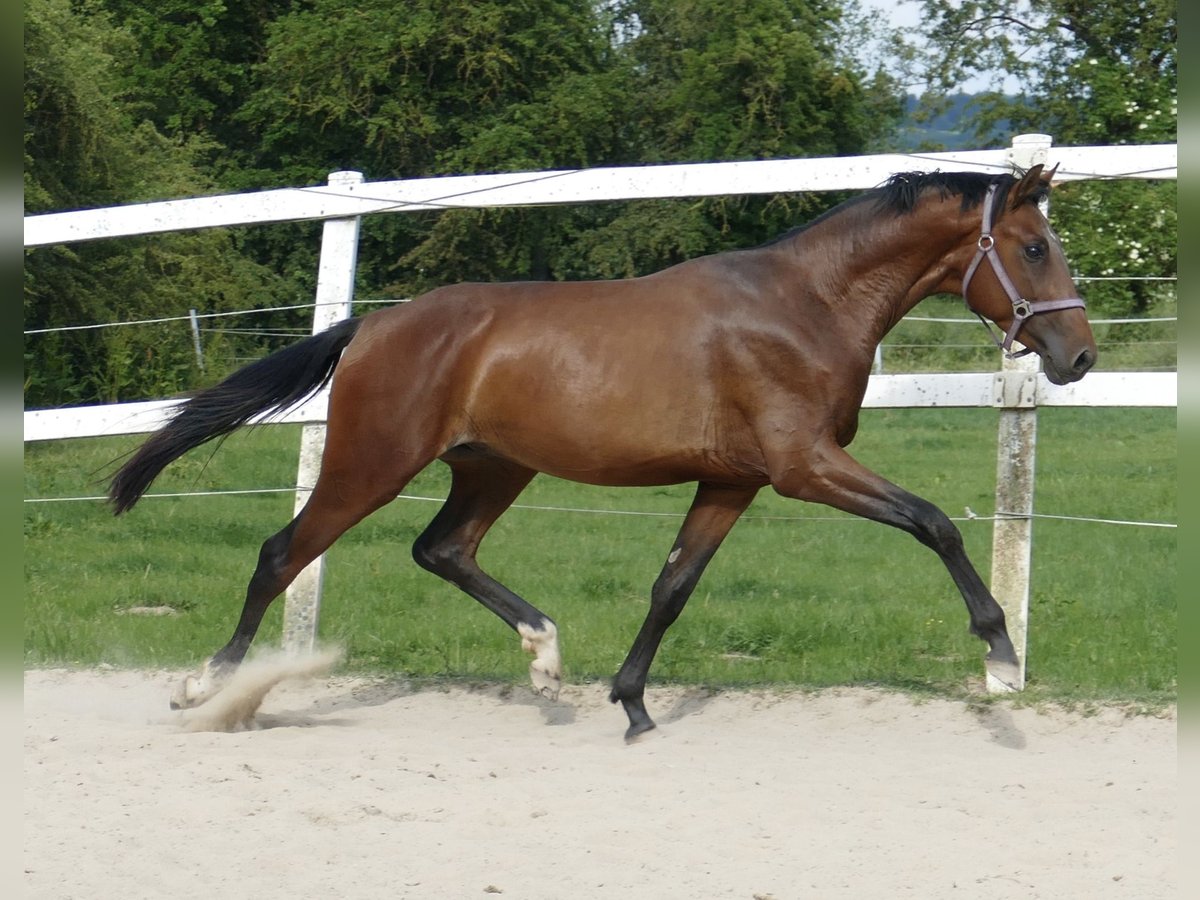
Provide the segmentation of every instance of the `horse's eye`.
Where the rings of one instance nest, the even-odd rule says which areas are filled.
[[[1045,246],[1039,243],[1031,244],[1025,246],[1023,251],[1026,258],[1031,261],[1039,261],[1045,258],[1046,252]]]

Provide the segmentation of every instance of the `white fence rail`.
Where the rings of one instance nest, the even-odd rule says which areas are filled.
[[[445,209],[563,204],[636,199],[870,189],[898,171],[936,168],[986,172],[1009,171],[1013,160],[1011,148],[960,152],[603,168],[349,183],[332,176],[328,185],[129,205],[103,209],[34,215],[24,219],[25,247],[210,227],[354,217],[373,214]],[[1177,144],[1116,147],[1055,147],[1052,163],[1059,165],[1055,181],[1123,178],[1176,179]]]
[[[28,247],[191,229],[325,219],[313,328],[317,332],[350,314],[359,222],[363,215],[458,208],[543,205],[654,198],[870,189],[900,171],[939,169],[999,172],[1043,162],[1057,167],[1056,181],[1099,179],[1177,179],[1177,145],[1052,148],[1049,135],[1018,135],[1009,148],[960,152],[605,168],[364,182],[359,172],[333,172],[328,185],[169,201],[30,216],[24,219],[24,245]],[[1054,386],[1036,371],[1035,359],[999,372],[963,374],[872,375],[865,400],[865,407],[995,407],[1003,410],[998,445],[998,509],[1008,515],[995,523],[992,572],[994,593],[1005,608],[1024,669],[1031,545],[1032,481],[1037,406],[1178,406],[1176,373],[1093,373],[1075,385]],[[174,401],[154,401],[24,412],[25,442],[150,432],[164,425]],[[316,560],[288,591],[283,640],[291,648],[310,646],[315,638],[323,559]],[[315,482],[328,395],[323,392],[271,421],[306,424],[297,485],[308,486]],[[308,494],[297,489],[297,509]]]

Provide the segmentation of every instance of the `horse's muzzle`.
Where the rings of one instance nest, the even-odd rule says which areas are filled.
[[[1094,347],[1085,347],[1077,353],[1067,365],[1060,365],[1055,358],[1048,356],[1043,357],[1044,370],[1047,377],[1050,382],[1057,385],[1062,385],[1079,381],[1095,364],[1097,357],[1097,353]]]

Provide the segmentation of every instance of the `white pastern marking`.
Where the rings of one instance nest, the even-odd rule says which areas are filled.
[[[677,547],[672,550],[667,559],[668,563],[672,564],[676,562],[680,555],[682,551],[682,547]]]
[[[561,660],[558,643],[556,626],[547,619],[543,619],[539,630],[525,623],[518,623],[517,630],[522,640],[522,648],[525,652],[534,654],[535,658],[530,665],[530,676],[536,691],[549,699],[557,699],[561,684]]]
[[[175,688],[172,694],[171,701],[173,708],[182,709],[189,709],[201,705],[205,702],[219,690],[220,685],[211,671],[211,659],[204,663],[200,670],[196,674],[186,676]]]

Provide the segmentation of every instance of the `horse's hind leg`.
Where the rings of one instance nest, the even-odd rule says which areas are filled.
[[[644,706],[644,692],[650,666],[666,631],[678,617],[708,564],[733,525],[757,494],[757,488],[730,488],[701,483],[670,554],[652,589],[650,610],[623,665],[615,677],[610,697],[612,702],[621,701],[630,723],[625,736],[627,741],[656,726]]]
[[[549,698],[556,698],[561,686],[561,666],[556,627],[552,620],[519,596],[482,571],[476,560],[476,552],[483,537],[499,516],[512,504],[536,472],[496,458],[477,457],[468,459],[446,460],[452,469],[452,486],[445,504],[413,546],[413,557],[419,565],[455,585],[494,613],[520,635],[523,649],[535,656],[530,665],[530,676],[536,691]]]
[[[301,570],[327,549],[348,529],[367,515],[392,500],[408,479],[400,479],[395,490],[380,491],[378,483],[367,477],[363,469],[355,473],[343,472],[333,475],[322,473],[305,507],[286,527],[263,543],[255,571],[249,582],[242,612],[231,639],[205,663],[197,674],[187,676],[174,690],[170,703],[173,709],[191,708],[205,702],[218,691],[242,662],[271,602],[288,587]]]

